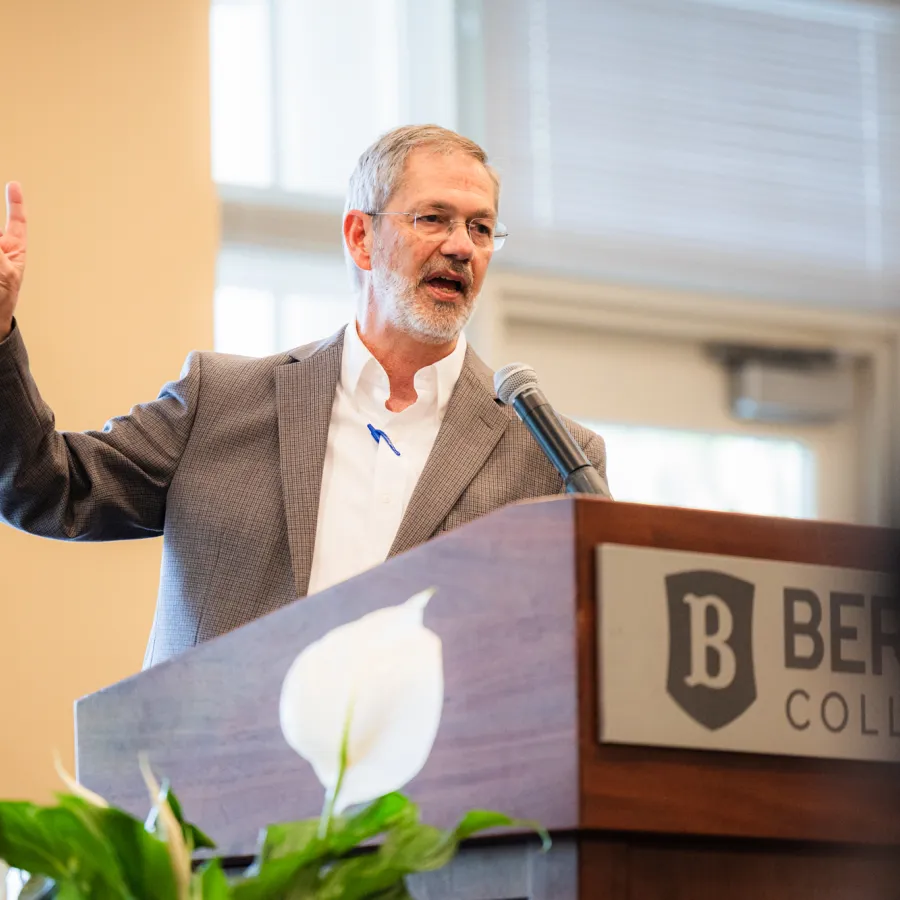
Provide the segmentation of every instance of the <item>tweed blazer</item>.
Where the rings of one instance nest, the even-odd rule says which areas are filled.
[[[257,359],[200,351],[189,355],[178,380],[164,386],[157,399],[109,421],[101,431],[56,432],[53,414],[41,398],[30,371],[21,332],[17,326],[0,347],[0,518],[18,529],[56,539],[101,541],[163,536],[163,556],[157,606],[144,665],[152,665],[280,607],[307,593],[315,539],[320,489],[332,405],[341,370],[343,329],[331,338],[282,354]],[[392,556],[514,501],[560,493],[562,480],[514,413],[495,398],[491,370],[469,349],[433,447],[390,550]],[[605,448],[600,436],[568,420],[569,428],[605,481]]]

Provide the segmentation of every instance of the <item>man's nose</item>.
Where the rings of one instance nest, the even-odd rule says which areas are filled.
[[[466,222],[455,222],[441,246],[442,253],[446,256],[462,260],[471,259],[475,251],[475,246],[471,239]]]

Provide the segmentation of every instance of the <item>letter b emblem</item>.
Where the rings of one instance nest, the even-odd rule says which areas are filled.
[[[669,620],[669,658],[667,691],[686,713],[710,730],[718,729],[739,717],[756,700],[756,687],[752,653],[752,620],[754,585],[721,572],[699,570],[668,575],[666,580]]]

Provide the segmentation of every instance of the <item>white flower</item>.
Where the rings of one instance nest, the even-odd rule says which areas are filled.
[[[332,799],[335,813],[399,789],[417,775],[428,759],[439,725],[443,701],[442,645],[439,637],[423,625],[423,609],[434,592],[428,589],[401,605],[378,610],[333,630],[303,650],[292,664],[283,682],[280,703],[281,728],[289,745],[310,764]],[[346,768],[339,787],[342,741],[347,732]]]

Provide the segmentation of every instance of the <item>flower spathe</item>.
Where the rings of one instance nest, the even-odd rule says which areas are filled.
[[[280,724],[287,743],[310,764],[332,798],[335,813],[400,789],[420,772],[429,755],[439,726],[444,694],[441,638],[423,625],[423,611],[434,590],[426,590],[398,606],[380,609],[332,630],[298,654],[285,677],[280,698]],[[341,778],[342,747],[346,735],[346,756],[344,772]]]

